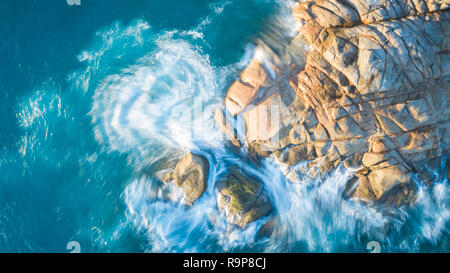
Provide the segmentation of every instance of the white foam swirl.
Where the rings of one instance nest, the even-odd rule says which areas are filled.
[[[195,149],[195,141],[201,141],[212,143],[217,140],[217,135],[214,135],[210,118],[213,106],[220,103],[220,98],[214,95],[217,91],[216,78],[216,72],[209,62],[208,57],[185,40],[173,39],[169,34],[159,38],[156,42],[156,49],[140,60],[134,65],[118,74],[108,76],[103,83],[95,92],[91,114],[96,125],[95,134],[98,140],[103,143],[107,143],[110,149],[125,152],[149,152],[156,144],[174,148]]]

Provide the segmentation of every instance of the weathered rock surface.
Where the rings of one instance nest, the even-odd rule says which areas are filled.
[[[416,172],[423,181],[430,182],[434,174],[428,170],[436,168],[442,155],[449,155],[450,131],[450,51],[449,4],[444,1],[398,0],[367,1],[363,0],[320,0],[296,5],[293,13],[303,24],[298,33],[311,47],[306,60],[304,70],[294,76],[289,72],[290,64],[283,68],[273,59],[267,60],[264,66],[255,58],[241,75],[241,79],[231,86],[225,102],[229,113],[243,117],[247,126],[247,145],[261,156],[271,155],[287,166],[287,176],[295,181],[300,162],[306,162],[311,175],[323,175],[332,170],[342,161],[345,166],[359,170],[353,181],[357,187],[349,194],[367,200],[387,200],[390,193],[410,196],[410,188],[412,174]],[[277,77],[268,76],[267,67],[273,67]],[[290,86],[284,85],[287,76]]]
[[[173,173],[172,177],[176,185],[181,191],[184,197],[186,204],[191,205],[199,198],[200,198],[205,191],[207,187],[208,174],[209,170],[209,164],[207,159],[202,156],[189,153],[178,161]]]
[[[278,69],[276,65],[269,61],[264,62],[257,57],[255,57],[241,74],[239,80],[235,81],[229,89],[225,100],[225,104],[229,112],[233,115],[239,114],[243,111],[250,105],[262,98],[264,92],[271,89],[274,83],[274,79],[278,74]]]
[[[272,207],[267,196],[266,195],[263,190],[262,184],[254,178],[244,176],[236,167],[232,167],[229,174],[216,185],[219,192],[218,199],[218,204],[219,210],[225,210],[227,221],[243,228],[247,226],[251,222],[269,214],[272,210]]]

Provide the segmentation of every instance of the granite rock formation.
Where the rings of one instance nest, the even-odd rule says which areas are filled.
[[[304,172],[314,176],[324,175],[341,163],[346,167],[355,169],[355,176],[350,182],[347,194],[365,200],[391,201],[397,203],[412,200],[414,188],[411,180],[413,173],[428,184],[433,180],[433,170],[438,166],[443,155],[449,155],[450,131],[450,50],[449,5],[447,1],[419,0],[380,0],[376,1],[354,0],[320,0],[297,4],[292,12],[301,24],[298,36],[311,46],[303,70],[297,71],[296,64],[280,64],[276,57],[262,59],[255,56],[236,82],[230,87],[225,100],[226,109],[233,115],[244,119],[246,126],[246,142],[251,151],[261,156],[274,156],[285,168],[286,176],[295,183]]]

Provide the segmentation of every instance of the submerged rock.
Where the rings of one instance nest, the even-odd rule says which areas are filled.
[[[218,206],[220,210],[225,210],[227,221],[242,228],[246,227],[249,223],[267,215],[272,211],[272,207],[267,196],[264,192],[262,185],[259,181],[253,178],[244,176],[236,167],[232,167],[229,174],[216,185],[219,192],[218,199]]]
[[[262,156],[273,156],[291,171],[302,162],[307,162],[312,175],[324,175],[342,162],[348,167],[356,168],[357,174],[352,181],[355,185],[350,195],[366,200],[398,200],[411,197],[411,177],[414,172],[427,183],[433,180],[434,174],[428,170],[438,167],[439,158],[449,154],[450,134],[450,54],[450,18],[449,3],[445,1],[421,0],[384,0],[376,1],[354,0],[320,0],[297,4],[294,9],[294,14],[302,24],[299,33],[311,47],[306,59],[304,70],[289,77],[290,86],[284,86],[280,77],[293,74],[288,72],[277,73],[277,78],[270,79],[258,60],[254,60],[242,74],[240,82],[233,85],[226,98],[238,102],[239,107],[228,103],[227,108],[232,114],[242,116],[247,126],[247,146]],[[278,111],[278,116],[267,114],[273,110]],[[404,197],[393,198],[391,194]]]
[[[179,160],[171,177],[174,181],[176,185],[181,191],[185,199],[186,204],[191,205],[198,199],[199,199],[206,190],[207,186],[208,175],[209,169],[209,165],[208,161],[205,157],[189,153],[185,156]]]
[[[276,222],[275,218],[270,218],[259,230],[257,234],[257,235],[259,238],[270,237],[273,233],[275,228]]]

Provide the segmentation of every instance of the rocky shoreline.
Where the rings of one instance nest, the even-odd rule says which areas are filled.
[[[235,82],[230,86],[225,99],[226,113],[218,108],[213,116],[236,150],[245,147],[256,157],[273,157],[282,166],[286,177],[295,184],[302,175],[325,176],[341,164],[353,170],[355,175],[348,183],[345,193],[347,198],[356,198],[364,202],[380,203],[398,206],[414,202],[415,186],[414,179],[429,185],[436,179],[435,171],[449,155],[450,131],[450,27],[450,5],[447,1],[419,0],[386,0],[372,1],[358,0],[319,0],[296,4],[292,12],[301,25],[296,38],[305,41],[310,47],[304,67],[297,63],[285,63],[266,48],[264,59],[257,53]],[[228,221],[241,227],[270,213],[273,209],[261,183],[236,166],[215,186],[218,191],[218,208],[225,211]],[[191,205],[206,191],[209,163],[204,157],[190,153],[179,161],[173,173],[166,180],[175,182],[182,192],[187,204]],[[231,119],[241,118],[245,123],[245,139],[240,139]]]

